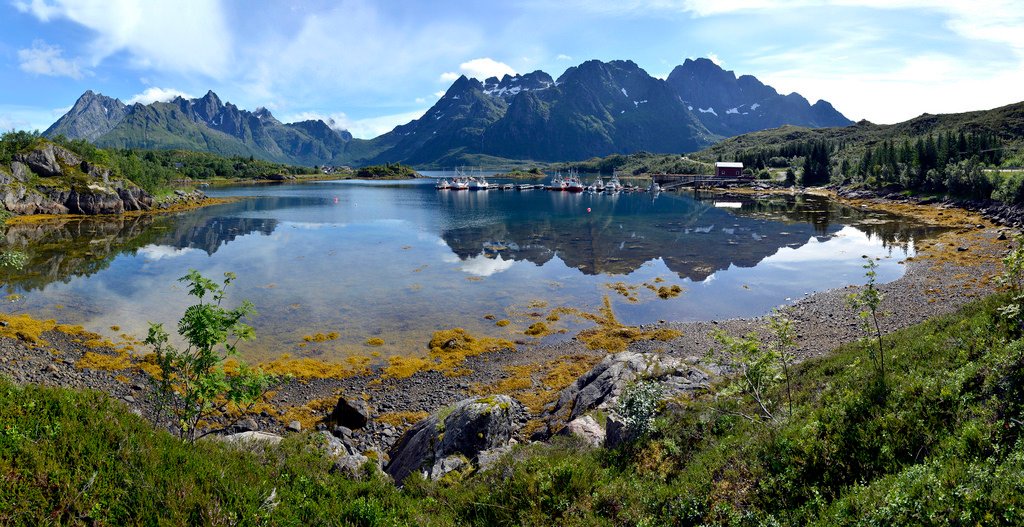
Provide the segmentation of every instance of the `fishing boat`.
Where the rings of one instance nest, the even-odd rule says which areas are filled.
[[[450,190],[467,190],[469,187],[469,183],[466,178],[456,178],[450,186]]]
[[[488,190],[490,187],[490,185],[482,175],[481,177],[477,178],[470,178],[469,185],[469,190]]]
[[[582,192],[585,188],[583,184],[578,177],[574,175],[570,175],[568,179],[565,182],[565,190],[569,192]]]
[[[648,191],[653,193],[660,192],[661,188],[659,184],[653,179],[652,178],[650,186],[648,187]]]
[[[544,187],[547,190],[557,191],[561,191],[565,190],[567,185],[561,174],[557,174],[548,185]]]
[[[441,179],[435,184],[435,188],[438,190],[447,190],[451,188],[451,183],[446,179]]]
[[[623,187],[618,178],[614,173],[612,177],[609,181],[605,186],[605,192],[609,193],[613,193],[621,191]]]

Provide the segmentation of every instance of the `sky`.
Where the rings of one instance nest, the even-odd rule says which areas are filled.
[[[824,98],[850,119],[892,124],[926,113],[948,113],[992,108],[1024,100],[1024,0],[613,0],[426,1],[422,0],[0,0],[0,129],[46,129],[88,89],[131,103],[170,99],[177,95],[200,97],[209,90],[244,109],[268,108],[284,123],[319,117],[362,138],[374,137],[422,115],[460,74],[481,78],[542,70],[556,78],[566,69],[587,60],[631,59],[652,75],[663,78],[687,58],[709,57],[725,69],[756,76],[782,93],[798,92],[813,102]]]

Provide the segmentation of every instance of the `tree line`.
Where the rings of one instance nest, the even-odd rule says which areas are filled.
[[[1024,177],[991,177],[982,170],[987,166],[998,166],[1003,162],[1004,144],[993,132],[947,132],[896,140],[887,139],[858,149],[857,145],[835,140],[815,139],[791,142],[774,147],[752,149],[736,153],[735,159],[755,171],[773,168],[802,168],[801,183],[806,186],[831,184],[862,185],[873,187],[897,186],[914,191],[939,194],[943,193],[971,199],[995,199],[1024,204],[1024,189],[1018,189],[1024,182]]]

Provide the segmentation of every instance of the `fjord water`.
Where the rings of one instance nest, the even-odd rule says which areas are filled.
[[[9,301],[2,310],[55,318],[99,331],[144,336],[147,321],[164,322],[170,329],[190,301],[177,279],[193,268],[212,278],[231,270],[238,275],[227,302],[250,299],[260,312],[252,321],[260,338],[242,349],[258,360],[285,353],[329,359],[378,351],[383,355],[422,353],[433,330],[459,326],[478,334],[532,341],[521,332],[560,305],[594,312],[608,295],[621,322],[635,324],[672,320],[703,320],[760,315],[809,293],[864,282],[862,254],[879,258],[879,281],[892,281],[904,273],[903,261],[930,231],[903,218],[845,207],[821,198],[771,197],[759,200],[684,193],[597,195],[541,191],[436,191],[432,179],[394,182],[347,181],[237,187],[209,190],[211,196],[246,196],[238,202],[171,215],[112,219],[81,219],[7,227],[5,244],[31,255],[24,270],[3,275]],[[548,338],[567,338],[581,326],[565,317],[551,326],[569,331]],[[683,289],[679,296],[662,300],[653,289],[675,285]],[[338,332],[338,339],[307,343],[303,336]],[[384,347],[365,345],[371,336],[384,339]],[[505,328],[494,324],[503,318],[512,322]]]

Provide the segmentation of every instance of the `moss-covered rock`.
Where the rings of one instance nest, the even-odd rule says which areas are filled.
[[[15,155],[9,170],[5,166],[0,173],[0,201],[5,209],[16,214],[118,214],[128,211],[149,210],[153,204],[153,198],[130,180],[111,176],[111,170],[107,167],[85,161],[74,152],[48,141],[38,141],[31,150]]]

